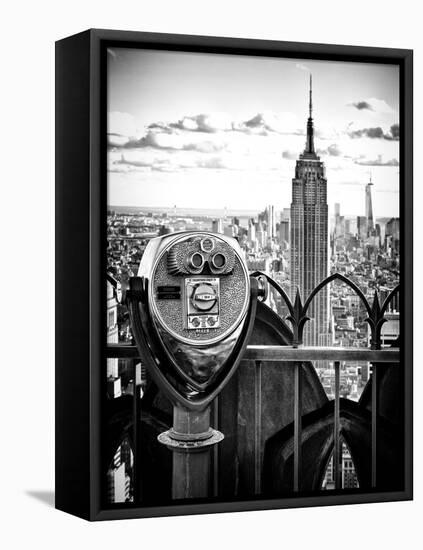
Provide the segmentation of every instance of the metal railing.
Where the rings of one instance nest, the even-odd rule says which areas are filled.
[[[249,345],[242,360],[253,362],[255,383],[254,394],[255,422],[254,482],[256,495],[261,492],[262,457],[261,432],[262,386],[261,382],[263,365],[269,362],[279,362],[282,366],[294,363],[294,401],[293,422],[294,426],[293,455],[293,491],[297,493],[300,489],[302,457],[302,366],[303,362],[332,361],[334,366],[334,391],[333,446],[335,490],[341,488],[340,458],[342,453],[340,407],[340,376],[341,362],[358,361],[369,362],[372,366],[371,381],[371,487],[376,489],[377,481],[378,401],[378,364],[398,365],[400,361],[400,350],[396,348],[388,348],[382,349],[381,330],[385,320],[385,313],[394,296],[399,292],[399,285],[392,290],[381,305],[376,290],[371,305],[357,284],[337,272],[324,280],[312,291],[303,304],[298,290],[293,303],[279,284],[263,272],[256,272],[251,275],[265,277],[269,284],[281,297],[288,309],[287,319],[292,325],[292,345]],[[327,285],[335,281],[348,285],[359,298],[367,314],[366,320],[370,331],[370,348],[323,347],[307,347],[302,345],[304,328],[309,319],[307,315],[314,297]],[[140,359],[136,345],[107,344],[107,358]],[[135,388],[135,370],[134,373],[134,418],[135,464],[139,451],[138,439],[139,405]],[[214,491],[217,496],[217,472],[215,468]],[[216,405],[214,412],[215,423],[218,417]]]
[[[371,420],[371,486],[375,489],[377,481],[377,426],[378,408],[377,397],[378,393],[377,374],[377,364],[399,364],[401,351],[397,348],[377,349],[326,347],[308,347],[251,345],[247,347],[243,360],[253,362],[255,367],[255,392],[254,396],[255,410],[255,491],[258,495],[261,490],[261,405],[262,401],[261,382],[261,374],[263,366],[268,362],[280,362],[282,369],[284,364],[293,362],[295,366],[294,397],[294,468],[293,491],[299,492],[301,473],[302,421],[302,372],[301,367],[304,362],[319,361],[333,361],[335,373],[333,432],[334,444],[334,467],[335,489],[341,489],[340,458],[341,454],[340,389],[340,366],[342,361],[365,361],[372,364]],[[107,344],[107,358],[134,359],[140,359],[135,345]],[[134,426],[134,445],[135,465],[138,460],[138,430],[137,425],[139,421],[140,409],[139,401],[136,390],[134,392],[133,410]],[[135,488],[140,484],[134,483]]]

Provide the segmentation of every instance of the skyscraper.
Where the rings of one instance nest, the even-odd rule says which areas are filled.
[[[276,235],[276,222],[274,205],[268,205],[267,209],[267,226],[268,236],[273,239]]]
[[[367,219],[367,231],[369,235],[373,232],[374,228],[373,212],[372,203],[371,186],[373,186],[372,180],[370,175],[370,180],[365,189],[365,215]]]
[[[327,183],[324,165],[315,151],[314,140],[314,131],[312,113],[312,80],[310,75],[309,110],[309,117],[307,123],[307,136],[305,149],[296,162],[295,175],[292,181],[291,225],[291,294],[294,299],[298,287],[304,300],[321,281],[328,276],[328,222]],[[329,292],[327,286],[316,295],[307,314],[312,319],[307,322],[304,334],[304,345],[326,345],[330,344],[329,331]]]
[[[289,221],[287,220],[283,220],[280,222],[279,229],[279,238],[281,242],[281,243],[285,242],[289,243],[290,240],[289,235]]]
[[[339,203],[335,203],[335,223],[334,236],[337,237],[344,235],[345,231],[345,220],[343,216],[341,216],[340,211],[340,205]]]
[[[360,239],[364,239],[366,238],[368,233],[367,218],[366,216],[358,216],[357,219],[357,232]]]
[[[117,305],[118,307],[118,295],[121,289],[121,286],[119,281],[109,273],[107,273],[107,343],[118,343],[119,339],[118,320]],[[110,398],[117,398],[121,396],[121,379],[119,376],[119,360],[116,358],[107,358],[107,393]]]
[[[254,243],[256,239],[256,228],[255,223],[253,218],[250,218],[248,221],[248,237],[247,235],[248,240],[250,243]]]
[[[267,236],[267,232],[264,230],[262,221],[260,219],[259,221],[256,230],[256,238],[261,248],[264,248],[266,244]]]
[[[212,232],[217,233],[223,233],[223,223],[222,219],[214,219],[212,222]]]
[[[280,216],[281,221],[286,220],[289,222],[290,220],[291,213],[291,209],[289,208],[283,208],[283,209]]]

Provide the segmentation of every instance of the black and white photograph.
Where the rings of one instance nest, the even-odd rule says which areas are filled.
[[[423,460],[423,400],[419,399],[423,297],[419,287],[423,225],[418,216],[423,199],[422,173],[423,65],[423,38],[417,2],[320,2],[160,0],[101,0],[62,2],[17,0],[3,8],[2,163],[2,359],[4,386],[0,400],[2,424],[2,519],[0,549],[110,550],[133,545],[159,550],[272,549],[276,547],[321,550],[340,544],[343,550],[416,548],[421,537],[423,481],[419,467]]]
[[[213,502],[404,491],[404,370],[397,367],[400,360],[401,293],[400,176],[400,68],[393,64],[175,51],[111,46],[107,48],[107,273],[103,274],[107,290],[107,356],[102,375],[102,506],[148,506],[209,501]]]

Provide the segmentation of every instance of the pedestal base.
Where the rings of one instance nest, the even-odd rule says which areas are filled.
[[[168,431],[161,433],[158,437],[158,441],[168,447],[173,453],[172,495],[174,499],[199,498],[206,498],[210,492],[210,449],[225,438],[221,432],[210,427],[210,409],[208,408],[203,411],[190,411],[175,405],[173,427]]]

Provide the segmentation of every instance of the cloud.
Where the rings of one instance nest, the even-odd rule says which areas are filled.
[[[250,150],[241,148],[232,148],[214,153],[186,149],[174,150],[163,150],[146,147],[129,149],[117,148],[109,150],[108,161],[109,172],[116,172],[125,173],[137,171],[143,172],[148,171],[174,172],[187,171],[198,169],[223,170],[238,171],[242,172],[259,171],[263,173],[281,169],[281,149],[271,150],[267,148]],[[298,155],[286,152],[285,157],[294,158]],[[242,137],[243,141],[251,139]],[[255,140],[262,140],[256,136]]]
[[[125,173],[135,171],[143,171],[150,170],[155,162],[151,159],[143,158],[133,158],[127,159],[123,154],[118,158],[114,160],[109,158],[108,167],[108,171],[111,172]]]
[[[374,127],[363,128],[356,130],[349,131],[348,134],[352,139],[358,138],[362,138],[379,139],[383,139],[391,141],[399,141],[399,124],[397,123],[390,126],[389,131],[385,132],[380,126]]]
[[[170,123],[167,127],[188,131],[196,131],[208,133],[212,133],[222,131],[229,131],[233,129],[233,123],[228,115],[224,113],[209,113],[211,114],[202,113],[194,116],[185,116],[179,121]]]
[[[110,149],[143,149],[150,148],[169,151],[194,151],[202,153],[214,154],[223,151],[256,150],[260,145],[251,138],[255,136],[271,136],[275,139],[284,136],[303,136],[305,132],[302,126],[298,121],[296,116],[289,112],[275,113],[271,112],[259,113],[246,120],[236,121],[223,113],[206,113],[190,116],[185,116],[177,121],[156,121],[148,125],[141,134],[137,133],[134,118],[125,113],[115,112],[109,114],[109,128],[108,141]],[[280,144],[280,150],[284,150],[284,145]]]
[[[170,158],[160,157],[150,155],[146,155],[129,152],[129,157],[122,153],[119,158],[113,160],[109,158],[109,164],[108,168],[109,172],[127,173],[136,171],[139,172],[153,171],[166,172],[177,172],[186,167],[192,167],[188,161],[185,166],[181,163]]]
[[[381,127],[375,127],[373,128],[364,128],[357,130],[356,130],[349,132],[349,136],[352,138],[356,138],[367,137],[373,139],[378,138],[382,138],[384,137],[384,133]]]
[[[119,160],[112,161],[114,165],[124,165],[136,167],[150,167],[154,164],[150,161],[146,160],[139,160],[135,159],[129,160],[125,158],[124,154],[122,154]]]
[[[396,167],[399,166],[399,161],[395,158],[394,158],[387,160],[383,160],[382,155],[377,155],[379,156],[375,159],[366,159],[363,157],[354,160],[355,164],[363,166],[392,166]]]
[[[400,124],[396,123],[392,125],[390,129],[393,141],[394,140],[399,140],[400,134],[399,125]]]
[[[161,132],[171,134],[175,131],[212,134],[217,133],[221,133],[240,132],[248,134],[261,135],[265,136],[271,133],[275,133],[283,135],[304,135],[303,125],[299,123],[296,116],[288,112],[277,113],[271,112],[262,112],[257,114],[246,120],[237,121],[232,119],[225,113],[204,113],[190,116],[186,116],[175,122],[154,122],[148,126],[148,130],[156,132]]]
[[[258,113],[253,117],[245,122],[245,126],[248,128],[256,128],[271,129],[271,126],[262,113]]]
[[[395,112],[393,108],[384,100],[376,98],[368,98],[347,104],[354,107],[358,110],[365,110],[372,111],[376,113],[387,114],[391,114]]]
[[[172,151],[196,151],[204,153],[214,153],[225,149],[227,145],[226,141],[219,138],[218,136],[210,137],[206,139],[199,134],[194,135],[190,133],[174,132],[169,132],[153,131],[149,130],[146,135],[139,139],[133,139],[126,142],[122,147],[127,149],[151,148]]]
[[[325,149],[318,149],[317,153],[320,155],[327,155],[335,157],[343,156],[343,154],[340,148],[337,144],[334,143],[330,145]]]
[[[371,105],[366,101],[360,101],[350,104],[353,105],[356,109],[361,110],[369,110],[373,111],[373,109]]]
[[[262,113],[258,113],[251,118],[238,125],[234,124],[234,128],[238,131],[244,132],[249,134],[253,133],[259,135],[269,135],[269,133],[274,133],[282,135],[304,135],[305,131],[297,120],[296,116],[288,112],[279,113],[267,112]]]
[[[166,123],[162,122],[155,122],[148,125],[147,130],[156,131],[160,131],[166,133],[173,133],[173,129]]]
[[[290,160],[294,160],[294,159],[298,158],[299,154],[298,150],[297,152],[286,150],[282,152],[282,158]]]
[[[236,120],[223,113],[204,113],[167,120],[156,120],[136,133],[135,119],[126,113],[115,112],[109,114],[109,171],[123,173],[137,171],[177,172],[203,169],[271,172],[287,168],[288,162],[295,160],[304,148],[304,124],[293,113],[266,111]],[[319,125],[319,132],[316,131],[316,143],[320,148],[317,153],[323,155],[331,170],[343,170],[354,164],[367,163],[372,166],[372,159],[385,150],[377,138],[394,141],[400,132],[397,124],[362,128],[351,125],[341,131]],[[393,149],[386,158],[398,157],[393,142],[388,149]],[[375,138],[371,140],[350,138]]]
[[[329,155],[332,156],[341,156],[342,154],[342,152],[337,144],[331,144],[327,149]]]
[[[201,161],[198,165],[198,166],[202,168],[215,169],[230,169],[231,167],[222,157],[216,156],[217,157],[206,158]]]
[[[107,137],[108,146],[113,148],[116,147],[121,147],[125,146],[128,142],[128,137],[117,133],[109,133],[108,132]]]
[[[191,132],[195,132],[212,133],[230,131],[234,129],[234,123],[226,113],[203,113],[190,116],[185,116],[177,121],[167,122],[154,122],[149,125],[147,130],[160,131],[168,133],[172,133],[176,130]]]

